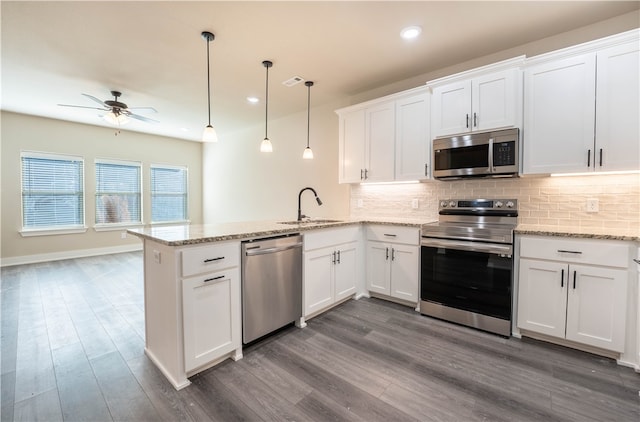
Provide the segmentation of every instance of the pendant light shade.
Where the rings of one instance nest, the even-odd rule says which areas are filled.
[[[265,136],[263,140],[260,145],[260,151],[262,152],[269,153],[273,151],[272,144],[268,137],[268,80],[268,76],[269,68],[273,66],[273,62],[266,60],[262,62],[262,63],[266,70],[265,95]]]
[[[211,94],[210,71],[210,55],[209,48],[210,42],[214,40],[215,38],[214,34],[205,30],[201,34],[202,38],[207,42],[207,87],[208,109],[208,124],[203,131],[202,142],[217,142],[218,138],[215,130],[211,124]]]
[[[308,108],[307,119],[308,123],[307,128],[307,145],[303,153],[303,159],[313,159],[314,157],[313,152],[309,146],[310,130],[310,89],[315,83],[311,81],[306,81],[305,84],[308,89]]]

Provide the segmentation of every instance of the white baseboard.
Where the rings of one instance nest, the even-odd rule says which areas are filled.
[[[4,258],[0,260],[0,267],[5,267],[19,265],[61,260],[86,257],[111,254],[136,251],[142,250],[142,243],[138,244],[132,244],[109,247],[87,249],[66,251],[48,253]]]

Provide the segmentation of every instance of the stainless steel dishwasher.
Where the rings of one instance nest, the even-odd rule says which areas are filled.
[[[243,343],[247,344],[265,335],[294,321],[302,316],[302,236],[298,235],[254,240],[242,243],[242,304],[243,326]]]

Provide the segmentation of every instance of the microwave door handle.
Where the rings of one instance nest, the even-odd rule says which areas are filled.
[[[494,139],[490,137],[489,141],[488,150],[488,159],[489,173],[493,173],[494,172],[493,153],[493,147]]]

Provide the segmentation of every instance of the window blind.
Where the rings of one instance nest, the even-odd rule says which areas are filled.
[[[95,164],[96,178],[96,224],[102,224],[141,223],[141,163],[97,160]]]
[[[79,157],[34,153],[21,153],[22,204],[23,229],[72,228],[84,226],[84,191],[83,180],[84,166],[83,159]]]
[[[187,185],[187,169],[183,167],[173,167],[151,166],[151,218],[152,222],[175,222],[187,220],[187,206],[188,202]]]

